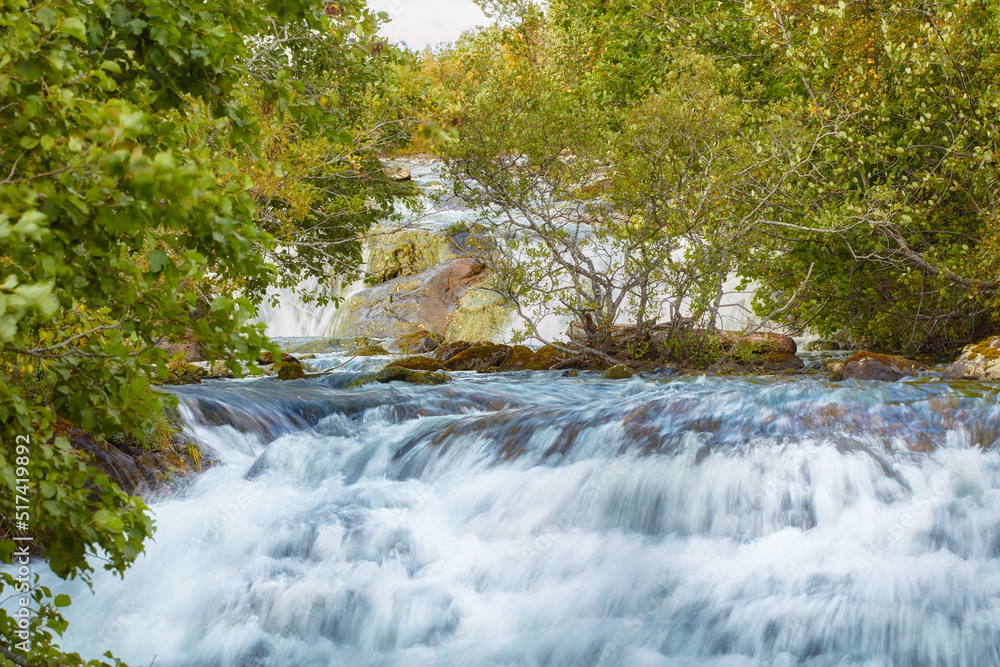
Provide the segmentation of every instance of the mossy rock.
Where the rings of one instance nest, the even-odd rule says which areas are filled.
[[[370,286],[381,284],[397,278],[411,276],[455,258],[451,243],[446,235],[426,230],[407,230],[399,232],[377,236],[371,245],[368,266],[369,276],[365,283]]]
[[[455,371],[469,371],[486,372],[491,369],[496,369],[503,361],[512,348],[510,346],[488,343],[471,347],[455,355],[443,363],[445,369]]]
[[[830,381],[840,381],[846,379],[873,380],[894,382],[927,368],[918,362],[900,357],[866,351],[860,351],[845,360],[839,368],[830,375]]]
[[[486,278],[483,282],[467,290],[461,297],[455,309],[449,313],[445,330],[446,340],[492,340],[498,337],[508,328],[513,316],[513,310],[510,303],[490,288],[490,278]]]
[[[270,365],[275,363],[272,353],[269,351],[262,352],[257,361],[258,365]],[[280,362],[298,362],[299,359],[286,352],[281,352],[280,357]]]
[[[432,351],[438,348],[444,341],[444,337],[440,334],[432,333],[421,329],[400,337],[389,344],[388,349],[393,352],[400,352],[406,354],[418,354]]]
[[[412,370],[429,371],[439,371],[444,370],[443,364],[439,360],[424,356],[413,356],[391,362],[385,367],[400,367]]]
[[[177,385],[200,384],[201,379],[209,376],[209,371],[203,367],[181,361],[173,361],[168,364],[168,376],[159,383],[165,385]]]
[[[556,360],[553,360],[550,356],[541,354],[524,345],[518,345],[511,348],[498,367],[498,371],[522,371],[526,370],[535,371],[548,370]]]
[[[474,346],[484,344],[460,340],[451,342],[443,345],[433,351],[432,356],[440,361],[446,361],[461,352]]]
[[[632,378],[635,374],[629,367],[619,364],[609,368],[602,372],[600,377],[604,379],[610,379],[615,380]]]
[[[356,349],[351,352],[351,355],[357,357],[382,356],[388,355],[390,353],[383,347],[374,343],[374,345],[369,345]]]
[[[280,380],[285,381],[304,378],[305,373],[300,362],[294,360],[292,361],[282,361],[275,364],[273,369]]]
[[[452,378],[448,374],[408,369],[400,366],[389,366],[376,373],[362,377],[350,383],[347,387],[355,387],[373,383],[387,383],[395,381],[405,382],[410,384],[434,386],[451,382]]]
[[[945,369],[942,378],[950,379],[1000,380],[1000,336],[993,336],[980,342],[966,347],[959,358]]]

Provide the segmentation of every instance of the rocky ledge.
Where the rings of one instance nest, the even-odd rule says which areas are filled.
[[[958,359],[946,368],[942,376],[945,379],[1000,380],[1000,336],[993,336],[978,343],[966,346]]]

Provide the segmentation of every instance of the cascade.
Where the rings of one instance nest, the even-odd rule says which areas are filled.
[[[72,594],[65,647],[94,657],[109,649],[131,664],[164,666],[501,665],[927,666],[1000,665],[1000,405],[995,384],[947,383],[930,376],[897,383],[828,383],[819,378],[693,378],[611,381],[586,372],[568,379],[557,372],[458,374],[448,386],[347,385],[374,362],[296,381],[215,381],[170,389],[179,397],[188,435],[218,461],[178,494],[153,501],[157,536],[123,581],[98,569],[92,595],[82,583],[45,580],[55,591]]]

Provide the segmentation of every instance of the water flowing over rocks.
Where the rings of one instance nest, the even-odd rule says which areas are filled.
[[[329,665],[546,665],[551,667],[661,665],[858,667],[997,664],[1000,656],[1000,410],[992,383],[950,384],[928,375],[907,383],[830,384],[822,377],[659,377],[606,381],[590,370],[562,378],[558,372],[458,374],[446,385],[415,385],[397,381],[348,386],[367,374],[346,368],[285,383],[273,378],[174,387],[189,435],[219,459],[180,495],[153,503],[159,533],[124,580],[97,569],[92,595],[86,585],[43,576],[43,584],[74,596],[64,646],[93,658],[109,648],[128,663],[183,667],[317,667]],[[333,361],[350,359],[345,350],[330,354]]]
[[[993,336],[975,344],[966,346],[959,358],[945,369],[942,376],[946,379],[1000,380],[1000,336]]]

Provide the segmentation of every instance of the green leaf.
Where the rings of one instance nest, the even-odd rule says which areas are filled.
[[[150,253],[148,260],[150,271],[154,273],[160,272],[170,261],[169,257],[162,250],[155,250]]]
[[[69,17],[62,20],[59,26],[59,30],[73,37],[84,44],[88,43],[85,25],[81,19],[77,17]]]

